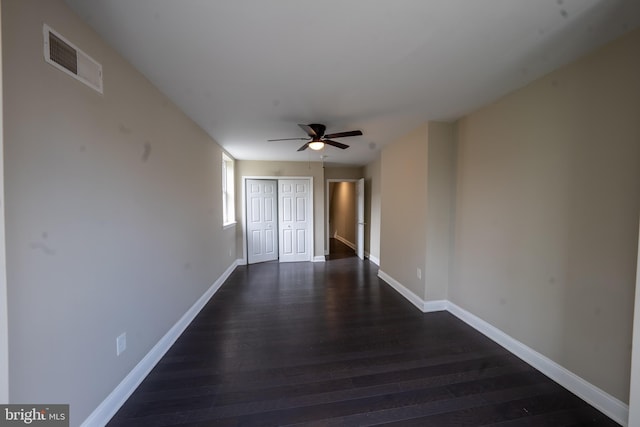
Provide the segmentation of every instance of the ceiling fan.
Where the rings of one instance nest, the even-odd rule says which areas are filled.
[[[296,151],[304,151],[307,147],[313,150],[321,150],[325,145],[330,145],[341,149],[345,149],[349,147],[348,145],[331,140],[335,138],[339,138],[364,135],[360,130],[355,130],[351,131],[334,133],[325,135],[326,126],[322,124],[298,124],[299,127],[303,129],[308,136],[308,138],[295,138],[273,139],[267,140],[270,142],[274,141],[297,140],[304,140],[308,141]]]

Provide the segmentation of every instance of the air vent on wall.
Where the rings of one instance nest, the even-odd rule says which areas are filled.
[[[43,27],[44,43],[44,53],[45,61],[62,71],[93,88],[98,92],[103,93],[102,73],[102,66],[44,23]]]

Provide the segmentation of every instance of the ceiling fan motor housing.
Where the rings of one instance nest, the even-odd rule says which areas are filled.
[[[313,129],[316,134],[316,137],[320,138],[324,135],[326,128],[327,127],[323,124],[309,124],[308,126]]]

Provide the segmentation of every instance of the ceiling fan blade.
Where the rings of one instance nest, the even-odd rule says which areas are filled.
[[[300,147],[297,151],[303,151],[308,147],[309,143],[307,141],[307,143]]]
[[[318,136],[314,129],[308,125],[302,124],[298,124],[298,126],[304,130],[306,134],[312,137]]]
[[[349,147],[350,146],[339,142],[326,139],[323,140],[324,143],[338,148],[345,149]]]
[[[308,140],[308,138],[286,138],[282,139],[270,139],[266,140],[269,142],[278,141],[297,140]]]
[[[355,130],[353,131],[341,132],[325,135],[325,138],[338,138],[356,136],[360,136],[364,134],[359,130]]]

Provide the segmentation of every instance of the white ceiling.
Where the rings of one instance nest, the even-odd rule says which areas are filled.
[[[237,159],[308,161],[325,154],[329,163],[363,165],[373,160],[381,147],[427,120],[451,120],[480,107],[640,25],[640,0],[627,0],[65,0],[86,22],[230,153]],[[327,124],[327,133],[362,129],[364,136],[339,139],[352,147],[344,151],[329,146],[322,152],[296,151],[304,141],[269,142],[265,140],[306,136],[296,123],[319,123]]]

